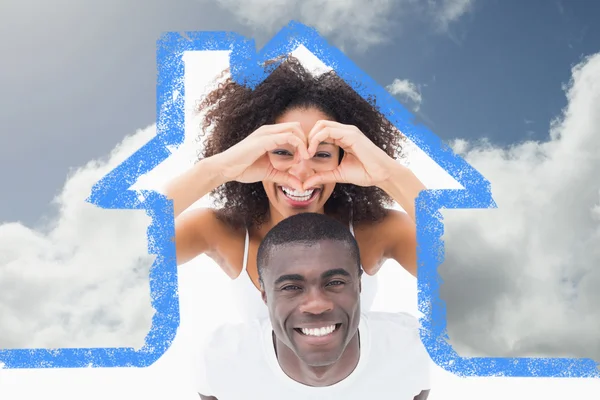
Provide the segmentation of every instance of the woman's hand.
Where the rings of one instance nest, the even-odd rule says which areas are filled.
[[[333,170],[319,172],[312,176],[304,182],[304,187],[309,188],[317,185],[331,182],[352,184],[365,187],[375,186],[384,191],[402,207],[413,221],[416,221],[415,212],[415,200],[421,191],[426,189],[420,180],[416,177],[412,171],[387,155],[384,151],[371,142],[358,128],[331,121],[318,121],[309,134],[309,143],[308,152],[311,157],[321,142],[329,142],[337,145],[345,151],[344,157],[338,167]]]
[[[293,122],[262,126],[240,142],[227,150],[215,156],[218,160],[221,173],[225,181],[235,181],[243,183],[252,183],[262,181],[269,181],[302,191],[303,185],[296,177],[286,172],[274,168],[270,161],[268,153],[274,150],[291,146],[295,149],[294,157],[297,161],[310,158],[307,148],[306,137],[299,123]]]
[[[309,145],[308,152],[311,157],[314,155],[319,145],[323,142],[335,144],[344,150],[344,155],[338,167],[334,170],[318,172],[304,182],[304,188],[308,188],[325,183],[346,183],[364,187],[377,186],[389,180],[394,170],[399,164],[373,143],[355,126],[342,124],[337,122],[323,120],[317,122],[311,131],[308,140]]]

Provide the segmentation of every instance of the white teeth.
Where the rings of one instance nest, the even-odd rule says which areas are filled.
[[[331,325],[331,326],[319,328],[310,328],[312,329],[305,328],[301,328],[302,333],[309,336],[323,336],[327,335],[331,333],[335,330],[335,325]]]
[[[314,189],[309,190],[305,191],[297,191],[297,190],[285,187],[282,186],[282,190],[284,191],[286,195],[294,200],[299,201],[305,201],[309,200],[312,195],[314,191]]]

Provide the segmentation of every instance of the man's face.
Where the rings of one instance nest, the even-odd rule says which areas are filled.
[[[271,251],[268,261],[263,270],[263,297],[268,307],[274,332],[278,339],[295,353],[299,359],[309,366],[315,367],[331,365],[341,357],[347,345],[357,332],[360,316],[360,279],[357,262],[351,255],[349,248],[342,241],[319,241],[311,246],[304,244],[288,244]]]

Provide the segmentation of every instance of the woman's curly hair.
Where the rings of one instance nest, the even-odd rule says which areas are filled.
[[[314,76],[305,69],[298,59],[289,56],[267,76],[254,90],[234,82],[230,76],[198,104],[197,111],[206,111],[201,128],[200,141],[204,137],[209,127],[213,129],[204,142],[204,147],[199,159],[207,158],[224,151],[237,144],[262,125],[274,124],[276,119],[290,109],[314,107],[340,123],[356,126],[376,145],[393,158],[401,156],[403,136],[378,110],[373,99],[365,100],[333,71]],[[218,206],[217,217],[234,227],[261,226],[269,217],[269,200],[261,182],[248,184],[231,181],[217,188],[211,193]],[[334,216],[347,223],[351,217],[354,222],[368,221],[375,222],[381,220],[387,213],[386,205],[392,204],[392,199],[383,191],[376,187],[360,187],[355,185],[338,183],[325,205],[325,213]],[[268,68],[273,61],[264,65]]]

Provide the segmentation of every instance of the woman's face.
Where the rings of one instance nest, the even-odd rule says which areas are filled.
[[[335,183],[329,183],[311,188],[304,193],[300,193],[290,188],[280,186],[271,182],[262,182],[270,202],[271,218],[282,219],[303,212],[312,212],[323,213],[325,204],[335,188]],[[295,148],[290,145],[285,145],[269,153],[269,159],[275,169],[287,172],[296,177],[302,182],[316,173],[323,171],[334,170],[339,164],[340,148],[332,143],[321,143],[313,157],[307,160],[302,160],[294,163]],[[298,108],[287,111],[277,119],[275,123],[299,122],[307,140],[310,132],[318,120],[332,120],[332,118],[316,108],[302,109]]]

